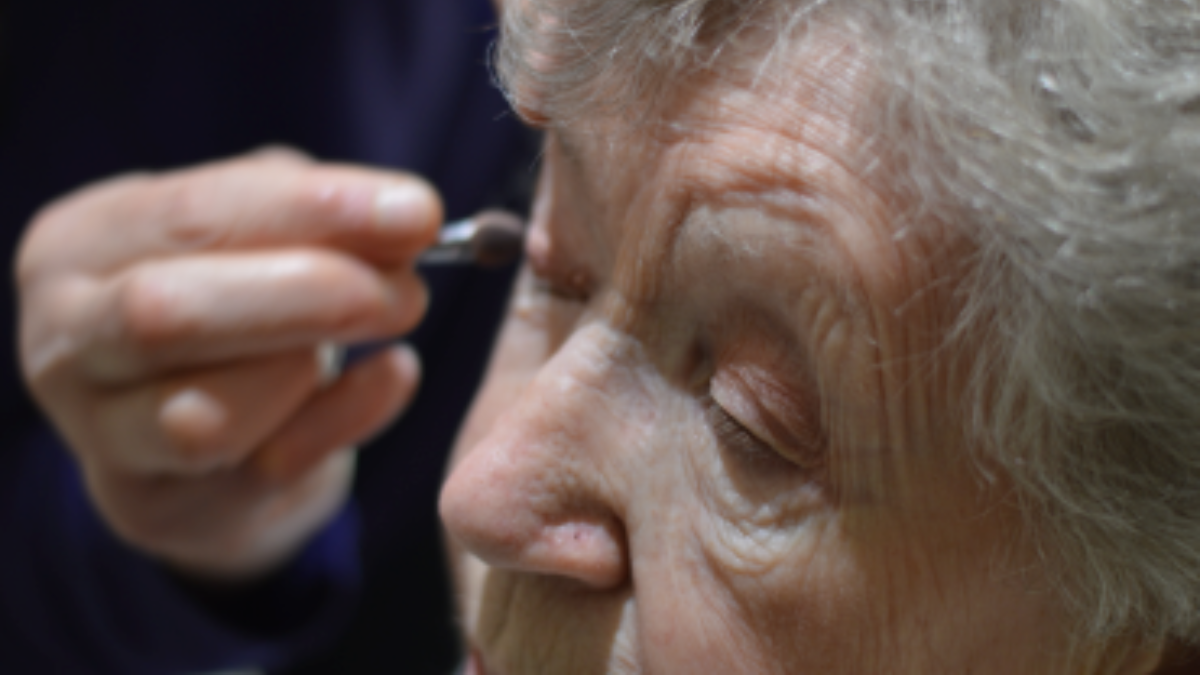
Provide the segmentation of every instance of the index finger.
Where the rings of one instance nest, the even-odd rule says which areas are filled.
[[[263,249],[287,245],[331,246],[382,268],[407,263],[435,240],[443,212],[437,193],[416,176],[343,165],[319,164],[274,154],[256,155],[156,176],[129,176],[92,187],[61,202],[41,216],[21,256],[23,265],[105,275],[147,258],[170,257],[200,251]]]

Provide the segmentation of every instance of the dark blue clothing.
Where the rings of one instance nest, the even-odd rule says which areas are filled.
[[[10,259],[23,228],[40,206],[81,185],[116,173],[177,167],[237,154],[270,143],[294,145],[322,159],[386,165],[425,175],[441,190],[451,219],[504,199],[512,181],[531,178],[530,141],[493,87],[484,64],[493,21],[487,0],[10,0],[0,5],[0,245]],[[291,673],[448,673],[457,656],[436,519],[436,497],[448,446],[482,369],[513,270],[436,269],[427,273],[434,300],[428,318],[411,338],[424,358],[423,392],[400,424],[362,453],[352,504],[289,567],[252,588],[222,594],[189,585],[115,540],[91,509],[72,460],[28,399],[12,356],[0,360],[0,538],[0,672],[9,675],[73,673],[182,674],[251,665]],[[15,292],[5,295],[2,353],[15,355]]]

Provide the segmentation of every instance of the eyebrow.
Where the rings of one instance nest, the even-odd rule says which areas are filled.
[[[817,217],[808,223],[802,214],[803,208],[759,195],[753,199],[747,199],[739,208],[746,213],[732,213],[722,210],[705,213],[702,209],[690,210],[672,236],[672,246],[677,246],[684,232],[706,226],[712,228],[723,246],[737,251],[747,244],[758,247],[763,257],[758,266],[801,265],[808,267],[806,287],[816,284],[839,291],[832,295],[841,311],[855,315],[873,303],[870,295],[862,285],[854,261],[847,261],[853,279],[844,279],[821,262],[826,255],[843,256],[844,251],[830,224]],[[762,226],[747,231],[738,226],[746,224],[747,218],[762,218]],[[730,269],[746,264],[744,260],[730,263]]]

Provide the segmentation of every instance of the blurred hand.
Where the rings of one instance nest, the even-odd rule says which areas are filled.
[[[322,357],[328,345],[378,339],[410,331],[423,317],[428,295],[412,264],[419,252],[435,240],[442,215],[437,195],[417,178],[357,168],[317,164],[293,152],[276,150],[180,172],[120,177],[67,196],[41,212],[28,231],[18,257],[22,367],[33,392],[77,457],[95,506],[117,534],[133,546],[195,577],[235,581],[262,574],[287,559],[338,510],[353,474],[353,447],[386,426],[412,398],[419,379],[419,362],[409,349],[391,349],[361,362],[333,380]]]

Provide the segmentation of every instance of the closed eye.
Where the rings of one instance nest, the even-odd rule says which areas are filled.
[[[797,397],[781,395],[777,388],[766,387],[764,382],[758,383],[776,395],[761,394],[778,404],[786,400],[789,418],[784,419],[767,404],[745,391],[746,380],[733,372],[740,369],[724,368],[710,380],[708,393],[703,397],[709,424],[723,445],[748,457],[766,453],[782,459],[794,467],[807,471],[819,470],[827,460],[828,443],[810,406],[797,405]]]
[[[719,404],[710,393],[704,395],[701,400],[707,420],[716,438],[723,448],[734,453],[745,461],[759,464],[772,463],[778,460],[779,456],[770,445],[759,438]]]

